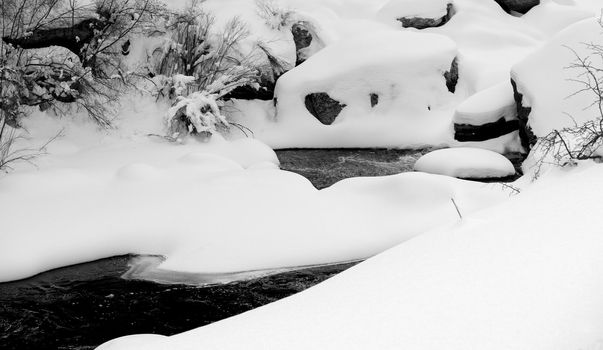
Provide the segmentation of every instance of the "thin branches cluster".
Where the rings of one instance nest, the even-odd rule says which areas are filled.
[[[161,13],[161,5],[153,0],[101,0],[83,5],[74,0],[2,0],[0,4],[0,128],[0,168],[6,168],[9,161],[21,160],[30,161],[29,155],[40,152],[17,152],[12,150],[20,133],[13,129],[20,127],[20,119],[34,108],[53,111],[56,115],[65,115],[71,112],[84,111],[101,127],[109,127],[120,96],[127,87],[132,85],[137,72],[124,71],[122,64],[123,49],[131,36],[145,30],[153,23],[152,18],[156,13]]]
[[[574,122],[572,126],[554,130],[545,136],[539,138],[533,150],[538,154],[538,159],[534,166],[536,176],[538,176],[543,165],[550,164],[561,166],[572,166],[581,160],[600,160],[603,155],[600,150],[603,145],[603,44],[590,42],[583,43],[588,54],[582,55],[572,48],[567,48],[573,52],[575,59],[566,69],[576,72],[576,77],[570,80],[578,86],[577,90],[567,98],[571,98],[577,95],[587,94],[592,97],[591,103],[583,108],[587,110],[592,110],[594,114],[593,118],[581,124],[577,123],[570,114],[566,115]],[[603,28],[603,19],[598,22]]]

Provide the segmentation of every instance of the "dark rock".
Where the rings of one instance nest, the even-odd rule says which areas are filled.
[[[511,78],[511,83],[513,88],[514,94],[514,98],[516,102],[519,127],[519,134],[522,146],[525,150],[527,152],[536,144],[537,140],[536,136],[529,125],[529,116],[531,112],[531,107],[523,107],[523,96],[518,90],[516,82]]]
[[[457,84],[458,84],[459,75],[458,64],[458,58],[457,60],[456,56],[452,62],[450,70],[444,73],[444,77],[446,81],[446,85],[448,89],[451,93],[455,93]]]
[[[540,0],[495,0],[507,13],[512,11],[524,14],[528,12],[532,8],[540,4]]]
[[[25,49],[36,49],[57,46],[63,47],[69,50],[79,57],[81,62],[84,67],[90,66],[93,62],[86,57],[86,50],[82,49],[93,41],[96,35],[101,30],[107,25],[107,21],[102,19],[90,18],[81,21],[73,26],[48,29],[38,29],[29,35],[15,38],[7,36],[1,38],[6,43]]]
[[[346,105],[342,104],[338,101],[331,98],[327,93],[322,92],[320,93],[314,93],[310,94],[305,97],[305,105],[308,111],[324,125],[331,125]]]
[[[296,66],[304,62],[306,58],[302,53],[301,49],[302,50],[310,46],[313,40],[312,34],[305,22],[299,22],[294,24],[291,29],[293,36],[297,54],[296,62]]]
[[[405,18],[407,17],[397,18],[397,20],[402,23],[402,27],[406,28],[413,27],[411,28],[421,29],[438,27],[442,26],[448,22],[452,17],[454,13],[454,8],[452,4],[447,4],[447,11],[446,15],[440,18],[425,18],[419,17]]]
[[[258,88],[249,85],[245,85],[236,88],[228,94],[224,95],[223,100],[239,99],[244,100],[264,100],[266,101],[274,99],[274,86],[261,86]]]
[[[371,107],[375,107],[379,102],[379,95],[374,93],[371,93],[370,95]]]
[[[481,125],[459,124],[454,124],[454,130],[455,132],[454,139],[460,142],[480,142],[496,138],[510,133],[519,129],[519,121],[517,120],[506,121],[505,118],[500,118],[498,121]]]

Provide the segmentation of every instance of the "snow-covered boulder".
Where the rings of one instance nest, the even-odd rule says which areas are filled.
[[[363,36],[341,40],[332,44],[313,56],[303,64],[288,72],[279,79],[276,89],[277,107],[277,122],[301,125],[320,123],[317,118],[324,124],[336,124],[371,123],[378,119],[410,118],[417,115],[423,115],[450,101],[453,96],[449,89],[454,87],[458,72],[454,72],[454,63],[457,52],[455,43],[446,37],[435,34],[392,31],[374,32]],[[330,112],[325,118],[315,115],[326,110]],[[333,108],[325,108],[325,103],[334,106],[337,115],[333,115]],[[323,119],[330,121],[323,123]]]
[[[436,150],[425,155],[416,162],[414,169],[416,171],[468,179],[504,178],[515,175],[516,172],[512,163],[506,158],[498,153],[488,150],[473,148],[450,148],[448,149]]]
[[[404,28],[413,27],[411,28],[422,29],[442,26],[449,21],[453,14],[453,7],[452,0],[391,0],[380,9],[377,15],[380,20],[390,24],[394,21],[401,23]]]
[[[519,126],[517,119],[517,109],[513,94],[513,90],[511,84],[507,81],[503,82],[474,94],[457,107],[453,118],[455,133],[455,140],[463,142],[468,142],[483,141],[496,138],[510,133],[517,130]]]
[[[591,91],[577,92],[585,87],[581,82],[587,81],[588,77],[584,75],[585,70],[580,68],[566,68],[577,62],[578,57],[584,58],[589,57],[593,67],[603,68],[603,57],[593,54],[592,49],[587,46],[591,43],[603,45],[603,29],[594,17],[574,24],[563,30],[546,44],[522,61],[514,66],[511,73],[514,84],[516,98],[519,105],[519,117],[524,137],[534,142],[535,137],[544,136],[557,129],[583,124],[600,116],[593,104],[596,97]]]

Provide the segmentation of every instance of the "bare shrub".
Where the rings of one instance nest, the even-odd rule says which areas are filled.
[[[566,69],[576,72],[576,78],[570,80],[580,87],[573,93],[568,98],[581,94],[589,94],[592,98],[592,103],[583,109],[588,110],[593,110],[593,119],[583,123],[577,123],[568,113],[568,118],[573,121],[573,125],[561,129],[557,129],[538,139],[533,151],[537,158],[534,165],[534,176],[538,177],[543,166],[547,164],[558,166],[574,166],[578,161],[592,159],[597,160],[601,159],[600,149],[603,144],[603,44],[592,43],[583,43],[588,53],[584,55],[579,54],[575,49],[567,48],[573,52],[575,59]],[[603,28],[603,23],[600,19],[599,23]]]

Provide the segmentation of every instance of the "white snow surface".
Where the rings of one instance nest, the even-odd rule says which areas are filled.
[[[224,273],[293,267],[364,259],[437,226],[459,220],[449,199],[454,197],[467,213],[502,201],[507,195],[495,186],[460,181],[444,177],[412,173],[382,178],[360,178],[346,180],[319,192],[304,177],[277,169],[278,161],[273,151],[253,138],[228,141],[216,135],[207,143],[190,140],[185,144],[173,143],[147,134],[159,129],[164,111],[153,111],[153,104],[143,102],[137,114],[115,122],[122,126],[119,132],[100,133],[89,125],[67,120],[60,122],[40,114],[26,120],[32,143],[41,142],[62,124],[66,127],[64,136],[48,145],[49,155],[37,159],[35,168],[22,165],[13,172],[0,178],[0,220],[3,224],[0,239],[0,281],[20,279],[54,268],[122,254],[161,255],[167,258],[159,269],[198,273]]]
[[[472,148],[460,147],[458,148],[442,149],[431,152],[423,156],[416,162],[414,167],[415,171],[423,172],[433,174],[445,175],[460,178],[480,179],[487,178],[502,178],[514,175],[516,172],[513,165],[507,158],[496,152],[478,148]]]
[[[558,171],[543,178],[506,202],[467,217],[463,222],[440,228],[404,243],[302,293],[244,314],[172,337],[134,336],[116,340],[102,346],[99,350],[144,349],[384,349],[517,349],[565,350],[570,349],[598,349],[603,335],[603,256],[600,252],[603,243],[598,212],[603,189],[599,184],[603,174],[602,165],[590,165],[570,171]]]
[[[399,18],[425,18],[438,19],[444,17],[447,13],[447,6],[452,3],[452,0],[390,0],[378,11],[377,16],[380,19],[390,22]],[[399,21],[396,25],[400,26]]]

